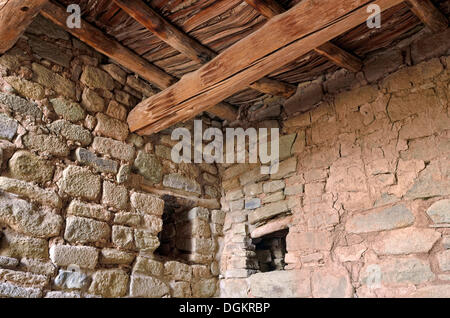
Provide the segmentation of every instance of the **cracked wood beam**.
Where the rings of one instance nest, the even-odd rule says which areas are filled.
[[[170,22],[164,18],[155,11],[146,3],[141,0],[113,0],[116,4],[138,22],[145,27],[163,41],[184,55],[201,64],[204,64],[216,57],[217,53],[202,44],[187,34],[181,31]],[[278,96],[291,97],[296,91],[296,86],[271,79],[264,79],[259,83],[253,83],[249,86],[254,89],[267,94]]]
[[[14,46],[17,41],[34,19],[43,7],[49,0],[4,0],[0,2],[0,54],[4,53]]]
[[[434,5],[430,0],[407,0],[406,2],[412,11],[428,28],[434,32],[439,32],[445,30],[448,26],[448,20]]]
[[[331,42],[327,42],[314,49],[314,51],[321,55],[326,57],[330,60],[335,64],[342,67],[347,69],[353,72],[358,72],[362,67],[362,62],[359,58],[352,54],[346,51]],[[274,0],[245,0],[245,2],[252,6],[256,10],[265,17],[269,19],[281,14],[286,11],[279,3]]]
[[[166,89],[179,80],[177,78],[167,73],[163,70],[152,64],[129,49],[120,44],[119,42],[105,35],[102,31],[83,20],[81,28],[69,28],[66,24],[66,20],[69,15],[63,7],[49,2],[42,10],[41,14],[45,17],[64,29],[71,34],[103,54],[114,60],[126,68],[135,73],[156,86],[161,89]],[[216,116],[215,110],[220,111],[220,114],[226,114],[227,120],[237,119],[237,109],[232,105],[221,103],[222,107],[228,106],[223,110],[220,109],[220,105],[210,111]],[[234,109],[234,117],[232,112]],[[218,112],[217,116],[220,117]]]
[[[323,0],[319,7],[312,5],[316,0],[304,0],[286,12],[270,20],[258,30],[233,45],[196,71],[185,75],[180,81],[169,88],[145,100],[135,107],[130,113],[127,120],[131,131],[136,131],[140,134],[151,134],[162,130],[176,123],[190,118],[239,91],[240,87],[248,85],[298,58],[319,46],[365,22],[367,18],[367,7],[371,4],[379,5],[382,11],[389,9],[403,2],[403,0]]]

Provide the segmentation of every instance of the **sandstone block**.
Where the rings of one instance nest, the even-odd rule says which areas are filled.
[[[107,181],[103,181],[103,188],[102,203],[120,210],[125,210],[128,206],[128,190],[124,186],[120,185],[115,185],[114,183]]]
[[[254,224],[261,221],[269,219],[275,216],[285,212],[289,211],[286,201],[280,201],[278,202],[272,203],[264,206],[253,211],[253,212],[249,213],[249,223]]]
[[[76,92],[75,85],[73,82],[51,71],[45,67],[36,63],[32,63],[33,76],[32,80],[46,87],[51,89],[64,96],[72,99],[76,99],[75,92]]]
[[[54,170],[54,166],[47,161],[27,151],[18,151],[11,158],[8,163],[11,174],[13,178],[19,179],[27,181],[34,181],[39,183],[43,183],[52,179]]]
[[[82,100],[82,105],[87,111],[92,112],[101,112],[103,111],[105,107],[105,103],[104,99],[95,92],[95,91],[88,88],[83,89]]]
[[[146,276],[136,275],[131,275],[130,294],[133,298],[134,297],[159,298],[168,294],[169,290],[168,286],[160,280],[152,277]]]
[[[20,97],[10,94],[0,93],[0,103],[1,103],[8,107],[11,111],[19,113],[28,116],[32,118],[39,119],[42,117],[42,111],[38,108],[36,104],[28,101]]]
[[[93,131],[103,136],[112,138],[121,141],[125,141],[129,133],[128,126],[127,124],[116,119],[103,114],[103,113],[96,113],[97,125]]]
[[[103,207],[102,205],[85,203],[75,199],[71,201],[71,202],[67,210],[67,214],[77,216],[96,219],[102,221],[108,222],[112,218],[112,214]]]
[[[87,86],[94,89],[99,88],[107,90],[114,90],[114,82],[109,74],[97,68],[90,66],[86,66],[81,76],[80,81]]]
[[[134,167],[136,168],[138,173],[148,180],[154,183],[160,183],[162,179],[162,167],[161,163],[157,157],[153,155],[148,154],[143,151],[139,151],[136,159],[134,163]]]
[[[22,140],[25,147],[29,149],[49,154],[58,157],[67,157],[69,154],[69,149],[66,143],[62,141],[59,137],[51,135],[37,134],[30,132],[24,136],[23,136]]]
[[[204,298],[213,297],[216,291],[217,285],[217,279],[215,278],[210,278],[208,279],[202,279],[193,281],[191,285],[192,285],[192,293],[194,297]]]
[[[191,179],[188,178],[180,174],[169,174],[164,176],[163,183],[164,186],[167,187],[182,190],[189,192],[200,194],[201,194],[201,187],[195,180]]]
[[[117,269],[110,270],[101,270],[94,273],[92,283],[89,289],[90,293],[110,298],[119,297],[125,296],[127,292],[128,288],[129,276],[123,270]]]
[[[105,155],[109,155],[116,159],[127,161],[132,161],[135,155],[134,147],[125,143],[112,139],[100,137],[95,137],[92,146],[94,150],[100,153]]]
[[[4,297],[13,298],[41,298],[42,296],[42,289],[29,287],[24,287],[18,286],[14,284],[0,282],[0,296]]]
[[[409,226],[414,223],[414,215],[403,205],[398,205],[396,206],[379,211],[371,212],[364,214],[359,214],[352,217],[347,221],[346,230],[351,233],[363,233],[387,230]]]
[[[134,254],[126,252],[111,248],[106,248],[101,250],[99,262],[102,264],[111,265],[122,265],[120,264],[128,265],[132,263],[135,258]]]
[[[65,120],[57,120],[48,125],[48,128],[53,132],[64,137],[65,138],[77,142],[83,146],[89,145],[92,141],[92,139],[90,131],[86,129],[79,125],[72,124]]]
[[[427,209],[429,210],[426,211],[428,215],[432,220],[435,224],[444,223],[450,223],[450,199],[445,199],[447,200],[441,200],[436,202]]]
[[[323,268],[316,270],[313,274],[311,279],[312,283],[312,293],[313,297],[318,298],[351,298],[353,295],[353,287],[350,279],[349,274],[345,268],[336,266],[331,268]]]
[[[112,228],[112,243],[119,247],[132,250],[133,248],[134,250],[134,232],[132,228],[121,226],[114,225]]]
[[[253,275],[248,279],[251,295],[255,297],[276,298],[282,297],[287,298],[302,298],[311,296],[310,277],[309,271],[301,270],[292,270],[288,271],[277,271],[262,273],[258,273]]]
[[[112,173],[116,173],[118,169],[118,165],[115,161],[98,157],[93,153],[84,148],[77,148],[76,153],[75,151],[76,158],[80,163],[85,164],[94,168],[99,172]]]
[[[44,239],[30,237],[18,234],[9,230],[4,230],[3,233],[4,234],[2,246],[2,254],[10,257],[19,258],[25,257],[37,259],[44,259],[48,258],[48,241]]]
[[[134,233],[134,238],[136,246],[139,250],[146,252],[152,252],[158,248],[160,244],[158,237],[154,236],[151,231],[145,230],[135,230]]]
[[[185,264],[175,261],[169,261],[164,264],[164,275],[169,277],[170,279],[174,280],[178,280],[190,282],[192,278],[192,269],[189,265]]]
[[[68,166],[63,172],[62,178],[59,182],[59,185],[63,192],[75,197],[79,197],[90,200],[95,200],[98,196],[100,192],[101,185],[100,180],[100,176],[92,174],[88,169],[76,166]]]
[[[441,236],[441,234],[432,229],[426,229],[414,228],[410,228],[400,229],[379,234],[374,243],[373,248],[376,253],[380,255],[396,255],[403,254],[424,253],[428,253]]]
[[[135,263],[133,267],[133,274],[138,273],[151,276],[156,276],[158,277],[163,275],[164,271],[164,265],[160,262],[146,257],[138,256]]]
[[[133,192],[130,198],[131,204],[135,211],[148,214],[153,214],[159,216],[163,215],[164,207],[164,201],[156,196],[154,195],[141,193]]]
[[[98,251],[95,247],[81,246],[59,245],[53,245],[50,249],[50,257],[53,263],[59,266],[77,265],[83,268],[94,269],[97,264],[98,258]]]
[[[49,100],[51,103],[56,113],[63,118],[71,122],[75,122],[83,120],[86,114],[83,108],[77,103],[67,100],[63,98],[57,98]]]
[[[69,216],[66,220],[66,226],[65,230],[64,237],[67,241],[75,243],[103,243],[108,241],[111,235],[111,230],[108,224],[104,222],[94,220],[82,217],[74,216]]]
[[[438,261],[440,269],[443,271],[450,271],[450,250],[447,250],[440,252],[437,256]]]

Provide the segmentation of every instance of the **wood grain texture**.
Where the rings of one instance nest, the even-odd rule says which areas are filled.
[[[330,60],[337,65],[347,69],[353,72],[356,72],[360,70],[362,66],[362,62],[359,58],[352,54],[346,51],[334,44],[330,42],[328,42],[315,49],[316,52],[326,57]],[[245,1],[268,19],[272,18],[279,14],[286,12],[284,8],[274,0],[245,0]]]
[[[445,30],[448,26],[448,20],[434,5],[430,0],[407,0],[406,2],[410,5],[411,9],[428,28],[434,32],[439,32]]]
[[[48,0],[9,0],[0,2],[0,54],[4,53],[11,48],[12,48],[19,38],[37,15]]]
[[[200,112],[239,91],[239,87],[250,84],[279,68],[284,64],[290,63],[311,50],[364,22],[367,18],[367,5],[373,3],[379,5],[383,11],[399,4],[402,0],[381,0],[375,1],[353,0],[326,0],[319,6],[313,5],[314,0],[305,0],[298,4],[288,11],[270,20],[261,28],[223,52],[213,60],[196,71],[185,76],[176,84],[162,92],[151,97],[139,104],[128,116],[128,122],[131,131],[137,131],[142,134],[154,133],[166,128],[178,122],[191,118]]]

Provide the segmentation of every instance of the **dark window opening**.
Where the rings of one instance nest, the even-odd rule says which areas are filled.
[[[255,251],[259,266],[260,272],[267,272],[280,270],[284,270],[285,265],[286,243],[286,237],[290,229],[284,229],[264,236],[260,238],[253,239],[253,243],[256,247]]]

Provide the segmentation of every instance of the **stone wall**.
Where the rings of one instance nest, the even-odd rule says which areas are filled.
[[[211,208],[219,208],[220,188],[215,165],[174,164],[170,159],[171,145],[170,131],[144,138],[130,133],[125,120],[129,110],[144,98],[157,92],[152,86],[106,59],[39,16],[13,49],[0,57],[0,157],[1,161],[0,194],[0,297],[211,297],[217,293],[218,264],[214,259],[223,220],[221,212],[200,207],[199,200]],[[177,239],[175,246],[160,246],[164,210],[177,208],[175,235]],[[220,127],[220,123],[204,117],[203,123]],[[167,258],[160,255],[158,248],[168,251]],[[185,126],[192,130],[192,122],[186,122]]]
[[[280,170],[272,175],[260,175],[258,164],[224,165],[221,169],[225,194],[222,201],[226,215],[224,229],[225,235],[221,261],[221,296],[230,297],[398,297],[408,296],[429,297],[450,297],[450,56],[449,31],[437,35],[421,34],[400,43],[392,49],[366,59],[363,71],[357,74],[340,71],[300,85],[297,94],[288,101],[268,99],[252,109],[253,126],[278,126],[277,119],[283,106],[287,116],[281,124],[284,133],[280,141]],[[253,238],[288,228],[284,270],[260,272]]]

